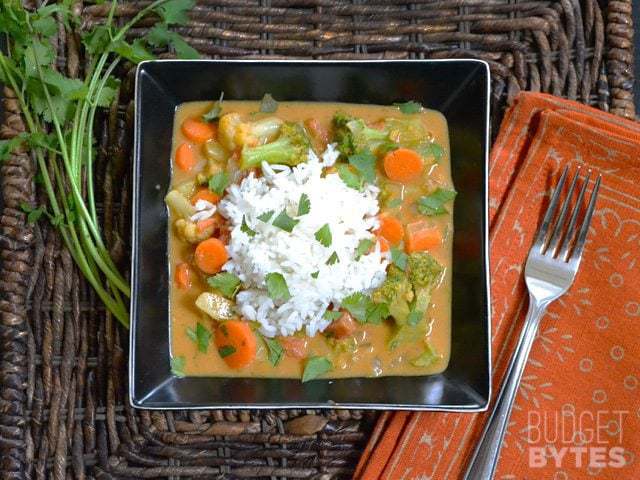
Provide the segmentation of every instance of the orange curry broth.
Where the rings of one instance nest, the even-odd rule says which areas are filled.
[[[307,358],[314,355],[325,356],[331,360],[334,368],[323,378],[387,376],[408,376],[438,373],[446,368],[450,356],[451,278],[451,258],[453,227],[452,214],[427,218],[444,232],[442,245],[429,251],[446,269],[439,286],[433,291],[431,308],[425,313],[429,319],[428,340],[441,359],[426,367],[415,367],[409,362],[424,352],[424,342],[420,339],[402,344],[391,352],[387,345],[393,326],[391,321],[378,325],[359,324],[353,339],[340,341],[341,346],[332,348],[324,335],[320,334],[308,339]],[[198,321],[214,332],[216,322],[195,307],[195,300],[202,291],[209,291],[205,276],[192,266],[192,286],[187,290],[176,288],[174,281],[175,266],[182,262],[192,262],[194,246],[178,238],[173,227],[174,220],[170,218],[169,237],[171,346],[171,355],[184,357],[184,374],[190,376],[301,378],[305,360],[284,356],[276,368],[268,362],[266,346],[259,340],[256,358],[250,366],[237,370],[231,369],[220,356],[212,340],[206,353],[199,352],[195,343],[185,334],[188,327],[195,328]],[[448,127],[445,118],[439,112],[426,109],[417,114],[445,153],[439,163],[426,167],[422,179],[409,185],[392,184],[390,188],[396,197],[402,197],[402,204],[394,209],[380,208],[398,217],[404,225],[425,218],[416,209],[414,204],[419,197],[430,192],[436,187],[453,188],[450,169]],[[403,116],[396,107],[337,103],[280,102],[274,114],[255,114],[259,108],[259,102],[247,101],[224,101],[222,113],[237,112],[244,116],[252,115],[257,119],[274,115],[286,121],[304,121],[313,117],[329,131],[334,112],[341,111],[370,123],[386,118]],[[179,127],[186,118],[198,118],[212,107],[213,102],[191,102],[179,105],[175,116],[172,151],[172,160],[178,145],[188,141]],[[192,144],[198,163],[192,171],[184,172],[172,165],[172,187],[193,179],[206,163],[201,145]],[[380,167],[377,174],[384,179],[384,173]]]

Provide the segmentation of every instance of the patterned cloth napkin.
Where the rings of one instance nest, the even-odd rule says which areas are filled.
[[[571,101],[542,94],[521,93],[505,116],[490,159],[490,239],[491,249],[493,392],[498,391],[521,328],[528,305],[523,277],[523,266],[536,229],[548,203],[550,193],[564,165],[571,164],[571,174],[579,166],[602,174],[602,184],[583,259],[576,281],[568,293],[552,304],[543,318],[516,399],[495,478],[507,480],[532,479],[572,480],[577,479],[639,479],[640,471],[640,125]],[[356,479],[435,480],[461,478],[488,414],[384,412],[356,470]]]

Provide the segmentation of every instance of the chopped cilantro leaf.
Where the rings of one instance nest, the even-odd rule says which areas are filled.
[[[396,105],[403,114],[412,114],[420,112],[423,107],[420,103],[413,101],[410,101],[402,103],[394,103],[394,107]]]
[[[337,320],[342,314],[342,312],[338,311],[330,310],[326,310],[323,315],[323,319],[324,318],[331,321]]]
[[[172,374],[178,377],[185,377],[184,370],[186,361],[184,356],[175,356],[170,358],[170,365]]]
[[[241,286],[241,280],[235,275],[228,272],[222,272],[207,278],[207,282],[209,286],[219,291],[223,295],[228,298],[233,299],[237,293]]]
[[[235,353],[236,352],[236,348],[234,346],[230,345],[225,345],[218,348],[218,351],[221,358],[225,358]]]
[[[361,176],[353,171],[349,165],[341,164],[337,166],[339,176],[344,183],[349,187],[359,191],[363,189],[363,180]]]
[[[299,200],[298,207],[297,216],[307,215],[310,211],[310,201],[308,196],[304,193],[302,193]]]
[[[257,233],[255,231],[251,229],[246,221],[246,217],[244,215],[243,218],[240,230],[246,234],[250,237],[254,237]]]
[[[228,173],[224,172],[218,172],[209,179],[208,185],[209,189],[218,195],[222,197],[224,190],[229,186],[230,180]]]
[[[284,302],[288,301],[291,297],[286,281],[284,277],[281,273],[275,272],[271,272],[265,276],[265,282],[267,287],[267,291],[270,298],[274,301],[280,301]]]
[[[397,247],[393,247],[390,249],[391,255],[391,260],[396,266],[402,270],[406,270],[408,259],[408,255],[401,249]]]
[[[334,251],[331,255],[326,262],[326,265],[332,265],[339,262],[339,258],[336,252]]]
[[[361,256],[367,253],[374,244],[373,240],[369,239],[362,239],[359,243],[356,249],[355,256],[355,260],[359,260]]]
[[[290,233],[293,229],[300,221],[292,218],[285,212],[287,211],[283,209],[281,213],[277,216],[273,222],[274,226],[279,228]]]
[[[375,165],[376,167],[376,157],[368,150],[363,150],[363,151],[348,158],[349,164],[352,165],[361,176],[364,181],[368,183],[374,183],[376,178]]]
[[[276,366],[281,360],[284,354],[284,350],[281,344],[275,339],[264,337],[262,337],[267,347],[268,353],[268,358],[272,366]]]
[[[272,210],[268,210],[270,211],[267,211],[258,216],[257,218],[263,222],[268,222],[273,216],[275,212]]]
[[[320,229],[315,232],[314,236],[317,241],[324,246],[327,247],[331,246],[332,242],[332,236],[330,228],[328,224],[324,224]]]
[[[273,98],[271,94],[265,93],[261,101],[259,110],[263,113],[273,113],[277,111],[278,107],[278,102]]]
[[[436,190],[428,195],[421,197],[418,201],[418,209],[420,213],[426,216],[434,216],[448,213],[448,211],[443,205],[454,199],[457,193],[453,190],[438,188]]]
[[[202,119],[207,122],[211,122],[217,119],[221,116],[222,111],[222,107],[224,92],[221,92],[219,99],[217,100],[209,111],[202,116]]]
[[[317,378],[322,375],[330,371],[333,367],[331,361],[324,357],[318,356],[313,356],[308,359],[305,365],[302,378],[303,383]]]

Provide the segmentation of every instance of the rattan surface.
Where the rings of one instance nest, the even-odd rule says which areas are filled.
[[[30,226],[19,206],[23,201],[35,205],[44,201],[34,182],[35,169],[29,152],[20,152],[0,167],[3,208],[0,220],[0,444],[0,477],[8,479],[39,478],[349,478],[376,415],[357,411],[133,411],[127,400],[127,333],[106,313],[73,265],[56,232],[45,222]],[[318,0],[285,1],[199,0],[191,15],[191,22],[178,30],[203,54],[214,58],[291,57],[330,59],[475,57],[489,61],[492,72],[493,121],[496,125],[504,107],[520,89],[540,90],[572,98],[627,117],[634,117],[631,0],[615,1],[601,7],[595,0],[519,1],[442,0],[407,3],[396,0],[381,2]],[[132,108],[130,72],[124,70],[119,102],[99,118],[97,176],[105,232],[112,252],[124,271],[128,262]],[[62,31],[55,40],[59,52],[58,67],[76,75],[83,65],[75,33]],[[1,138],[15,135],[25,128],[10,91],[4,90]],[[103,21],[107,6],[76,3],[86,25]],[[119,18],[129,17],[145,2],[126,2],[117,9]],[[134,36],[144,35],[147,23],[131,31]]]

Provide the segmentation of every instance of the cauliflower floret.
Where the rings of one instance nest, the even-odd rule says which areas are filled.
[[[199,230],[195,222],[187,219],[177,219],[174,225],[178,236],[183,240],[189,243],[196,244],[210,237],[214,231],[215,225],[211,225]]]
[[[245,146],[250,146],[255,147],[271,140],[278,134],[283,121],[276,117],[270,117],[251,122],[242,120],[240,114],[234,112],[223,115],[220,119],[218,127],[218,133],[220,142],[227,150],[232,151]]]

